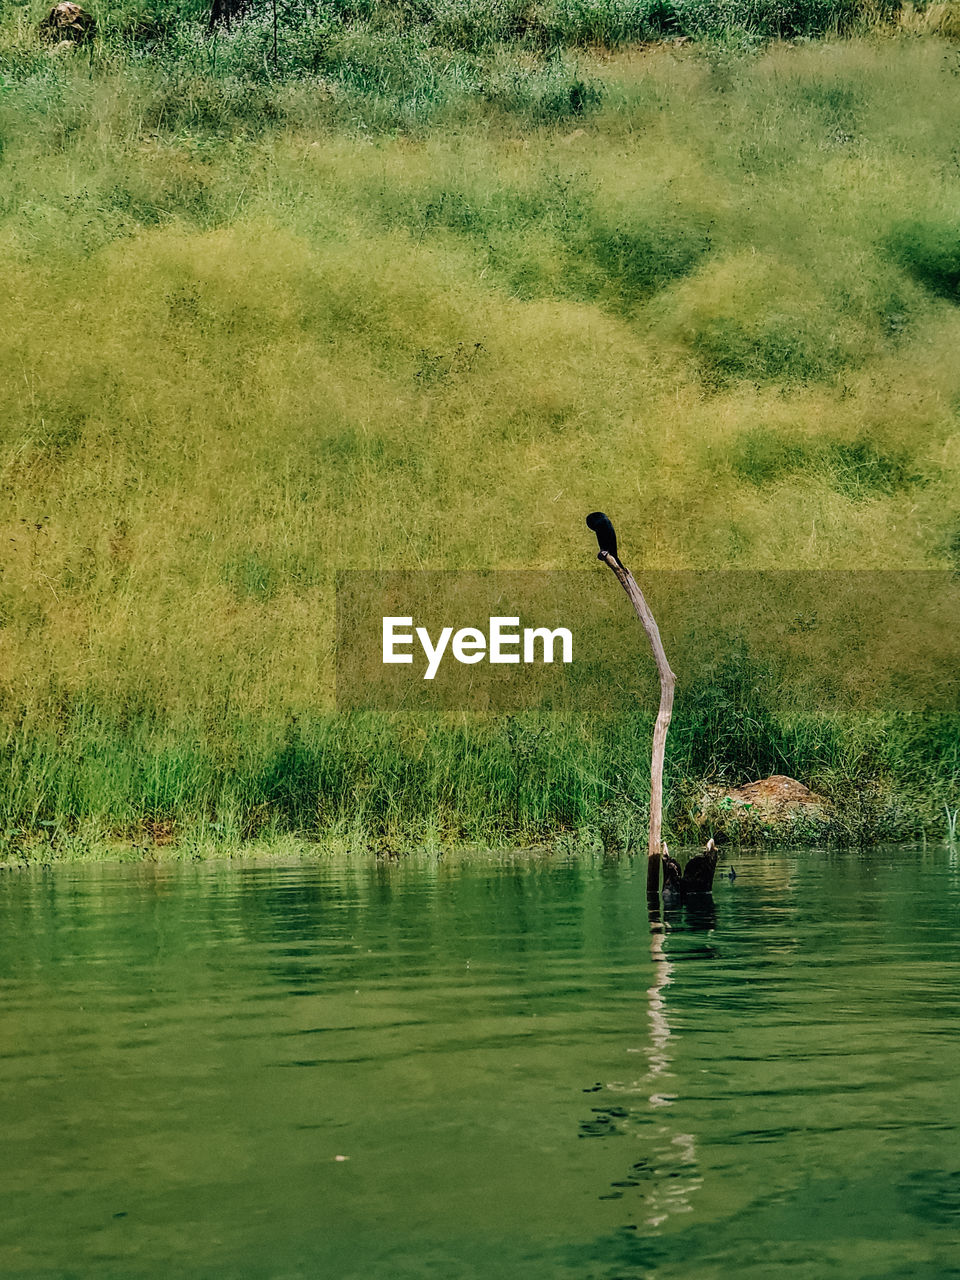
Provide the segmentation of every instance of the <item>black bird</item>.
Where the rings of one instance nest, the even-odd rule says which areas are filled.
[[[689,896],[706,895],[711,893],[716,866],[719,854],[712,837],[704,849],[691,857],[682,871],[679,865],[669,852],[666,842],[662,842],[663,885],[662,890],[664,899],[674,903],[678,900],[683,901]]]
[[[714,840],[710,837],[704,850],[691,857],[684,868],[681,886],[683,894],[698,893],[707,893],[711,891],[718,858],[718,853]]]
[[[617,555],[617,538],[613,525],[605,513],[597,511],[589,514],[586,518],[586,525],[596,534],[600,550],[598,554],[599,559],[603,558],[604,553],[612,555],[622,569],[624,567]]]
[[[682,874],[680,866],[670,854],[666,842],[661,841],[662,851],[663,881],[662,891],[665,899],[672,900],[681,896],[683,891],[682,880]]]

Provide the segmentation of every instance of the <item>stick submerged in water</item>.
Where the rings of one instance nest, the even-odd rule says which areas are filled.
[[[657,624],[636,581],[618,558],[616,534],[609,518],[602,512],[592,512],[586,519],[587,526],[596,533],[599,546],[598,559],[602,560],[612,569],[629,598],[648,636],[656,663],[660,681],[660,703],[653,736],[651,770],[650,816],[648,853],[647,894],[658,894],[660,890],[660,876],[663,853],[662,830],[662,804],[664,759],[666,738],[672,714],[676,678],[666,658]]]

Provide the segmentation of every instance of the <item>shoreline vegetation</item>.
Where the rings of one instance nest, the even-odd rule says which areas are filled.
[[[248,844],[284,849],[298,843],[319,853],[367,853],[391,859],[418,849],[451,852],[466,848],[506,851],[532,845],[556,853],[642,854],[646,847],[651,717],[602,723],[535,721],[470,726],[355,716],[289,725],[285,742],[269,744],[261,724],[244,743],[239,725],[202,740],[174,730],[104,728],[101,720],[44,739],[33,733],[8,742],[4,762],[10,780],[0,861],[27,863],[120,856],[201,857],[219,845],[232,857]],[[828,723],[818,718],[786,728],[755,703],[736,708],[732,723],[712,724],[677,715],[667,759],[665,834],[672,847],[700,845],[710,833],[737,848],[777,845],[854,847],[947,840],[948,821],[941,796],[957,793],[956,719],[912,716]],[[828,802],[827,810],[777,822],[743,807],[704,799],[721,778],[743,780],[763,776],[784,760],[814,782]],[[230,759],[214,754],[217,746],[237,753]],[[705,743],[712,743],[713,759],[702,755]]]
[[[334,714],[333,580],[336,569],[587,569],[594,559],[583,515],[599,506],[613,514],[638,582],[649,569],[931,570],[960,575],[960,5],[574,0],[494,4],[471,0],[356,0],[282,11],[275,38],[270,5],[209,34],[204,5],[90,3],[99,31],[91,44],[49,46],[37,34],[48,5],[0,3],[0,330],[0,665],[0,863],[103,856],[191,856],[269,844],[401,856],[411,849],[643,850],[654,704],[614,717]],[[735,843],[861,844],[943,838],[960,798],[958,713],[873,706],[840,715],[810,700],[783,707],[772,677],[746,645],[695,687],[679,685],[666,762],[665,835],[674,846],[720,831]],[[788,773],[832,801],[830,817],[774,832],[745,812],[700,813],[703,787],[738,783]]]

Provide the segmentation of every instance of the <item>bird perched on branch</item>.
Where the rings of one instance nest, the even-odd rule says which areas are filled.
[[[598,558],[603,560],[604,554],[612,555],[619,565],[624,568],[617,554],[617,537],[611,521],[605,513],[597,511],[589,514],[586,518],[586,525],[596,534],[599,547]]]

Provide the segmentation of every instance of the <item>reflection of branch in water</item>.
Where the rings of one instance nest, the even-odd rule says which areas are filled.
[[[690,1198],[703,1182],[699,1176],[682,1176],[685,1172],[694,1173],[697,1163],[695,1138],[691,1134],[674,1132],[671,1124],[665,1122],[657,1128],[651,1171],[651,1184],[647,1206],[646,1225],[659,1228],[671,1215],[693,1211]],[[672,1107],[677,1096],[656,1089],[658,1081],[672,1076],[670,1069],[669,1044],[671,1029],[666,1014],[664,990],[671,984],[673,967],[665,951],[666,927],[658,906],[651,910],[651,952],[654,982],[648,990],[648,1015],[650,1032],[648,1081],[655,1086],[649,1097],[651,1108]]]
[[[699,1175],[695,1135],[679,1131],[669,1109],[679,1101],[678,1094],[666,1091],[667,1082],[672,1079],[670,1047],[672,1030],[667,1017],[666,990],[673,982],[673,967],[665,945],[670,926],[663,918],[661,904],[657,900],[650,913],[653,983],[647,990],[648,1046],[627,1051],[646,1055],[647,1071],[642,1078],[628,1083],[595,1084],[584,1091],[646,1095],[650,1108],[662,1121],[648,1129],[644,1122],[650,1115],[621,1105],[594,1106],[590,1120],[580,1124],[580,1137],[599,1138],[629,1134],[644,1142],[645,1153],[630,1166],[629,1173],[599,1197],[604,1200],[621,1200],[632,1187],[644,1201],[643,1226],[654,1231],[675,1215],[692,1212],[692,1198],[704,1179]],[[687,932],[712,931],[717,921],[712,896],[703,895],[670,915]],[[627,1227],[636,1231],[641,1226],[639,1218]],[[700,954],[715,954],[708,946]]]
[[[671,1030],[665,1014],[664,990],[672,980],[672,968],[664,949],[665,925],[658,919],[651,921],[651,953],[653,961],[654,983],[648,990],[648,1014],[650,1026],[650,1047],[646,1050],[649,1066],[648,1077],[654,1081],[660,1076],[668,1074],[669,1058],[667,1051]],[[654,1092],[650,1097],[651,1106],[669,1106],[672,1100]]]

